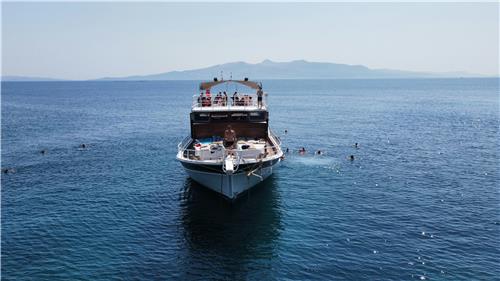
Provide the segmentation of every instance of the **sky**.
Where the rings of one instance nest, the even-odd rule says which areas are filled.
[[[499,3],[245,3],[98,3],[76,3],[64,2],[42,3],[2,2],[2,75],[14,75],[48,77],[66,79],[86,79],[153,74],[176,70],[187,70],[236,61],[255,63],[268,59],[275,61],[288,61],[302,59],[310,61],[366,65],[371,68],[378,68],[433,72],[450,72],[459,71],[499,76]]]

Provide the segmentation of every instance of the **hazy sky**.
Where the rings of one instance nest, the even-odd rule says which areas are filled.
[[[469,4],[465,3],[424,3],[420,4],[398,3],[371,4],[355,3],[323,3],[319,4],[279,3],[230,4],[226,3],[65,3],[2,3],[2,75],[40,76],[73,79],[87,79],[108,76],[122,76],[159,73],[174,70],[186,70],[234,61],[259,62],[265,59],[284,61],[300,59],[316,61],[365,65],[369,67],[434,72],[461,71],[492,75],[498,75],[499,53],[499,18],[498,3]]]

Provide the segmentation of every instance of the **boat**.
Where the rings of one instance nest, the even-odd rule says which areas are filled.
[[[194,95],[190,115],[190,125],[191,133],[178,144],[178,152],[176,157],[190,177],[200,184],[220,194],[226,199],[235,200],[256,185],[262,182],[272,175],[274,171],[284,158],[280,138],[272,132],[269,126],[269,114],[267,100],[267,95],[262,88],[262,83],[247,80],[225,80],[214,78],[213,81],[203,82],[199,85],[200,95]],[[212,87],[223,84],[242,85],[248,92],[241,93],[237,91],[231,94],[226,91],[221,91],[215,94],[211,92]]]

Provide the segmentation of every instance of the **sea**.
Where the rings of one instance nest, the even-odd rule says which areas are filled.
[[[1,82],[1,280],[500,280],[499,78],[470,79],[288,80],[263,80],[263,86],[268,95],[271,128],[282,140],[286,158],[272,176],[232,204],[190,179],[176,159],[177,144],[189,134],[189,115],[193,95],[198,94],[198,81],[159,81]],[[240,87],[228,85],[228,92],[244,90]],[[303,147],[307,150],[304,156],[296,152]]]

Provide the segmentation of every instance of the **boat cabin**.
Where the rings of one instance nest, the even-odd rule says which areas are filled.
[[[226,80],[218,81],[215,77],[213,82],[205,82],[200,84],[200,95],[193,97],[193,104],[190,116],[191,130],[191,138],[198,139],[216,136],[223,136],[228,125],[231,125],[237,136],[253,138],[267,138],[268,132],[268,114],[265,94],[262,90],[262,85],[256,82],[250,81],[246,78],[243,80]],[[242,93],[235,91],[231,94],[226,91],[211,92],[212,87],[225,83],[234,83],[241,84],[256,91],[255,93]]]
[[[216,136],[223,136],[228,125],[231,125],[237,136],[252,138],[266,138],[268,133],[268,111],[227,111],[197,112],[195,111],[190,113],[191,123],[191,137],[194,139],[198,139]]]

